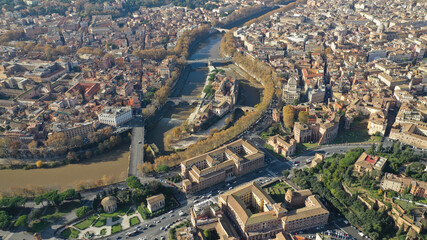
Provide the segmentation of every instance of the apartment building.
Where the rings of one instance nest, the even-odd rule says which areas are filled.
[[[196,192],[232,178],[243,175],[264,166],[264,153],[250,144],[246,141],[241,139],[212,151],[181,162],[181,175],[184,179],[182,183],[183,189],[187,194]]]
[[[95,128],[94,130],[93,122],[87,122],[89,123],[85,123],[77,125],[72,127],[61,129],[57,132],[60,132],[64,133],[64,134],[67,139],[71,139],[76,136],[80,136],[83,138],[87,137],[87,136],[90,132],[94,132]]]
[[[130,106],[126,106],[128,107],[106,107],[102,109],[98,116],[100,123],[116,127],[129,121],[132,119],[132,110]]]
[[[415,196],[424,198],[427,197],[427,183],[422,181],[420,181],[407,177],[399,177],[395,175],[390,173],[386,173],[384,177],[382,179],[380,185],[381,189],[386,190],[391,190],[396,192],[401,193],[406,189],[404,188],[410,187],[410,193]]]
[[[278,234],[284,232],[290,232],[318,226],[326,224],[329,216],[329,213],[315,195],[314,197],[309,190],[304,190],[303,197],[290,201],[295,203],[303,208],[287,210],[284,204],[276,203],[260,186],[253,182],[247,184],[227,192],[218,197],[218,204],[226,215],[237,225],[238,229],[245,239],[249,240],[270,239],[274,238]]]
[[[416,126],[416,124],[409,123],[411,124],[404,123],[400,124],[396,124],[392,127],[389,138],[397,140],[405,144],[413,146],[422,149],[427,149],[427,124],[419,122]]]

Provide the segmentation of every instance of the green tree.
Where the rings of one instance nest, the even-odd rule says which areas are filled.
[[[203,231],[203,234],[207,240],[211,240],[212,239],[212,235],[210,230],[208,229],[207,229]]]
[[[285,178],[287,178],[289,176],[290,172],[289,170],[283,170],[282,173]]]
[[[23,227],[27,226],[27,224],[28,216],[26,215],[21,215],[21,217],[20,215],[14,224],[14,227]]]
[[[6,211],[0,211],[0,229],[5,229],[10,225],[11,217],[12,216],[8,215]]]
[[[80,194],[75,191],[75,189],[67,189],[67,190],[61,193],[60,192],[60,196],[61,202],[65,200],[71,200],[76,199],[80,197]]]
[[[86,206],[83,206],[79,208],[75,211],[76,216],[80,218],[81,217],[85,216],[90,210],[90,207]]]
[[[126,179],[126,183],[129,188],[136,189],[142,188],[142,185],[140,181],[137,177],[133,176],[131,176]]]
[[[164,173],[169,171],[169,167],[166,165],[160,165],[157,167],[157,171],[161,173]]]

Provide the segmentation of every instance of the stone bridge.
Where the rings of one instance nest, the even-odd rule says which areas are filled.
[[[208,63],[223,62],[228,62],[232,61],[232,57],[227,57],[223,58],[208,58],[204,59],[190,60],[186,60],[187,64],[196,63],[205,63],[210,64]]]
[[[203,98],[193,97],[187,97],[184,96],[180,97],[172,97],[168,98],[166,102],[171,102],[175,104],[176,105],[181,104],[179,103],[185,102],[191,105],[195,103],[199,103],[203,101],[204,100]]]
[[[230,32],[230,29],[218,28],[213,28],[220,32],[227,33],[229,30]]]
[[[239,105],[235,105],[234,108],[236,109],[240,109],[244,112],[246,113],[248,112],[252,112],[256,110],[256,108],[255,107],[245,106]]]

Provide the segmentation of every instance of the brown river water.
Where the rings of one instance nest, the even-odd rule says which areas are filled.
[[[103,178],[110,178],[110,180],[120,181],[125,179],[127,175],[127,171],[129,160],[129,146],[123,146],[109,153],[94,157],[91,160],[76,164],[70,164],[56,168],[46,169],[37,169],[25,170],[21,169],[11,170],[0,170],[0,192],[10,192],[11,188],[18,187],[35,186],[47,188],[63,189],[75,187],[79,182],[93,183]]]

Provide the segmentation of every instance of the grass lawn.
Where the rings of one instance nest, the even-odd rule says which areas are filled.
[[[403,200],[394,199],[395,203],[396,203],[402,207],[406,212],[412,212],[410,211],[414,209],[418,207],[414,204],[410,202],[402,201]]]
[[[63,204],[57,208],[53,207],[50,206],[46,212],[46,215],[42,217],[42,219],[49,220],[56,220],[62,217],[66,214],[77,208],[81,206],[80,202],[78,201],[71,201]]]
[[[100,235],[104,236],[102,235],[106,235],[107,231],[107,229],[103,228],[105,229],[101,229],[100,234]]]
[[[81,230],[83,230],[91,226],[93,222],[97,219],[98,216],[94,215],[93,215],[88,218],[74,225],[77,228]]]
[[[133,217],[129,219],[130,225],[131,227],[140,223],[140,221],[138,217],[136,216]]]
[[[77,239],[79,235],[80,231],[77,230],[73,228],[68,228],[64,230],[60,233],[60,236],[67,239],[71,238],[72,239]]]
[[[92,225],[95,227],[101,227],[106,225],[106,221],[107,219],[106,217],[102,217],[102,216]]]
[[[112,224],[111,234],[113,234],[117,232],[120,232],[122,229],[122,227],[120,223],[118,223],[113,225]]]
[[[135,209],[134,208],[130,208],[128,212],[127,211],[127,216],[129,216],[135,213]]]
[[[277,202],[283,202],[285,197],[286,191],[290,188],[291,188],[290,186],[283,182],[276,182],[275,184],[269,185],[263,188],[269,193],[269,195]]]
[[[40,232],[49,225],[49,221],[48,223],[47,221],[42,219],[43,220],[35,220],[32,225],[28,230],[29,230],[29,232],[35,233]]]
[[[349,143],[368,142],[372,143],[375,142],[379,142],[382,138],[378,136],[370,136],[368,133],[367,124],[367,120],[363,121],[357,120],[351,124],[351,129],[347,130],[343,129],[340,129],[338,135],[334,141],[333,142],[334,144]]]

